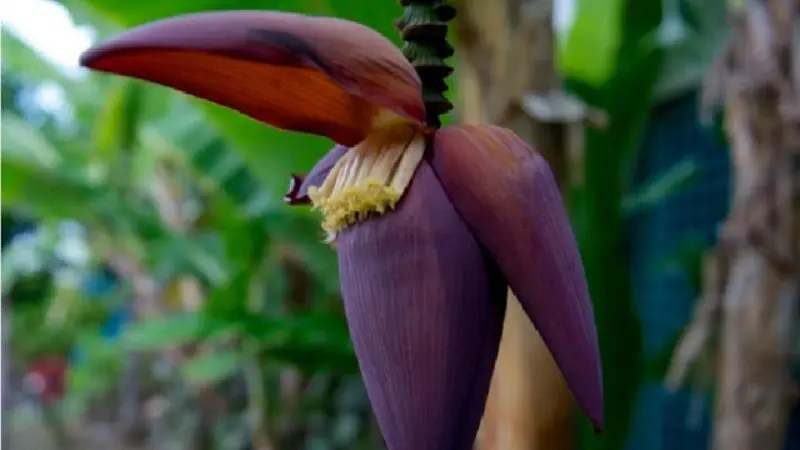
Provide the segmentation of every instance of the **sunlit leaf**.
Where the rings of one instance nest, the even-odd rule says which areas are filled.
[[[625,4],[625,0],[568,0],[576,10],[575,20],[567,34],[561,36],[561,42],[559,46],[559,68],[567,76],[594,86],[600,86],[612,77],[616,68],[618,54],[623,36],[622,25],[623,11]]]

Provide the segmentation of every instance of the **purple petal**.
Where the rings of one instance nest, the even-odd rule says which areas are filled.
[[[332,168],[338,161],[351,147],[341,145],[337,145],[317,162],[317,163],[305,177],[299,189],[299,194],[304,196],[307,195],[309,187],[318,187],[324,182]]]
[[[308,197],[308,191],[310,187],[318,187],[324,182],[332,168],[347,151],[350,147],[341,145],[337,145],[318,161],[308,174],[303,176],[297,175],[292,175],[288,192],[284,195],[284,200],[291,205],[311,203]]]
[[[378,422],[390,450],[471,450],[484,407],[501,334],[507,288],[494,265],[488,260],[447,198],[429,166],[423,161],[397,210],[345,229],[337,239],[343,297],[351,333],[365,383]]]
[[[598,430],[603,427],[603,404],[602,379],[594,316],[578,248],[557,186],[546,161],[511,131],[495,126],[459,126],[442,129],[436,134],[433,152],[429,156],[430,163],[453,204],[479,241],[494,259],[526,312],[540,333],[558,365],[576,399]]]

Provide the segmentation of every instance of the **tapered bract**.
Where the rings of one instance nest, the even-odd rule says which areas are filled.
[[[437,133],[429,161],[452,203],[478,240],[496,262],[526,312],[546,343],[577,401],[598,429],[603,427],[602,380],[594,317],[578,249],[558,187],[546,161],[511,131],[495,126],[460,126],[444,128]]]
[[[423,122],[425,115],[419,79],[412,66],[388,40],[370,28],[345,20],[266,11],[226,11],[191,14],[154,22],[130,30],[110,41],[88,50],[81,58],[81,65],[94,69],[141,79],[168,86],[239,111],[272,126],[327,136],[341,144],[354,145],[364,138],[379,110],[386,109],[413,121]]]
[[[499,342],[505,305],[506,286],[446,197],[429,166],[423,162],[396,211],[349,227],[341,232],[337,241],[342,289],[349,326],[363,376],[376,417],[390,450],[471,450],[483,409]]]

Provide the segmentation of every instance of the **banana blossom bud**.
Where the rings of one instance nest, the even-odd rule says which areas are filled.
[[[495,126],[454,126],[436,130],[426,126],[420,77],[398,49],[376,31],[346,20],[263,11],[230,11],[192,14],[145,24],[86,52],[80,60],[85,67],[162,84],[233,109],[270,126],[328,137],[338,144],[304,177],[295,177],[288,202],[310,202],[324,214],[322,226],[337,250],[344,304],[350,331],[371,404],[388,447],[394,450],[471,449],[483,411],[502,330],[507,288],[513,291],[550,350],[576,400],[598,430],[603,426],[602,380],[594,318],[580,256],[557,185],[545,160],[511,131]]]

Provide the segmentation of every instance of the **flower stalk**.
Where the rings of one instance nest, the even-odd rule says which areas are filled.
[[[447,40],[448,22],[456,17],[456,10],[444,0],[400,0],[400,4],[405,8],[403,14],[396,24],[405,42],[401,52],[409,60],[419,76],[422,83],[423,96],[426,112],[426,124],[433,128],[439,128],[441,124],[440,116],[451,110],[454,105],[443,95],[448,88],[445,79],[454,71],[444,60],[454,54],[454,50]]]

